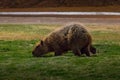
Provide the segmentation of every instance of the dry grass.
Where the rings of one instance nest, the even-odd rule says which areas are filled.
[[[92,32],[93,31],[98,31],[107,32],[105,31],[109,32],[107,31],[111,32],[109,31],[114,32],[120,32],[120,26],[118,25],[111,25],[106,24],[102,25],[85,25],[88,26],[87,29]]]
[[[62,26],[58,25],[41,25],[43,24],[37,25],[29,25],[31,24],[26,25],[22,24],[24,25],[7,25],[9,24],[5,25],[6,24],[2,25],[1,23],[0,28],[0,40],[28,40],[43,39],[45,36],[46,38],[46,35],[58,28]],[[105,41],[112,41],[110,42],[114,41],[114,43],[120,44],[120,26],[118,25],[110,25],[106,24],[102,25],[97,25],[90,24],[86,25],[88,27],[86,27],[88,30],[92,35],[94,41],[92,42],[96,43],[94,42]]]
[[[120,26],[118,25],[109,25],[105,24],[107,25],[88,25],[87,29],[89,30],[93,37],[93,40],[96,42],[102,41],[106,41],[106,42],[110,41],[111,43],[120,44]],[[114,42],[113,43],[113,41],[114,41]]]
[[[32,34],[28,34],[23,32],[19,33],[18,32],[16,33],[12,32],[14,33],[4,32],[0,32],[0,39],[3,40],[30,40],[38,38],[40,38],[40,35],[38,35],[36,34],[37,35]],[[42,39],[42,36],[41,37]]]
[[[43,39],[44,36],[45,38],[45,36],[56,28],[60,26],[58,25],[29,25],[31,24],[27,25],[23,25],[15,24],[16,25],[8,24],[1,24],[0,27],[0,40],[28,40],[39,39]]]

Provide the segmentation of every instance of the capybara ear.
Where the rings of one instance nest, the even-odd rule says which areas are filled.
[[[41,44],[42,46],[44,42],[41,40]]]

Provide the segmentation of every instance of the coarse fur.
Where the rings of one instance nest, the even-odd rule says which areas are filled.
[[[55,52],[55,56],[58,56],[64,54],[62,53],[69,51],[67,50],[72,50],[75,55],[79,56],[84,53],[87,55],[85,56],[90,56],[90,52],[92,52],[94,55],[96,52],[96,47],[95,49],[92,45],[92,38],[90,34],[88,32],[82,25],[78,24],[71,24],[73,25],[69,25],[65,27],[59,28],[61,29],[56,30],[48,35],[44,40],[41,40],[41,41],[35,48],[32,53],[34,57],[35,56],[38,57],[42,56],[47,53],[50,52]]]

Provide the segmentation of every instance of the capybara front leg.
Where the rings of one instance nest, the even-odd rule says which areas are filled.
[[[87,47],[86,46],[85,51],[86,56],[90,56],[90,49],[91,48]]]
[[[58,56],[62,55],[62,49],[58,46],[60,45],[54,45],[55,56]]]

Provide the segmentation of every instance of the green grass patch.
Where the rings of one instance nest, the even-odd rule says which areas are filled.
[[[74,56],[72,52],[70,51],[67,53],[61,56],[55,57],[53,52],[49,53],[43,57],[37,58],[33,57],[31,52],[35,45],[35,43],[39,41],[39,38],[36,38],[28,40],[21,38],[15,39],[9,38],[9,40],[1,38],[0,41],[0,80],[119,80],[120,78],[120,52],[119,38],[119,33],[109,32],[110,31],[106,32],[108,33],[100,32],[93,31],[91,32],[94,38],[93,42],[95,47],[97,48],[97,54],[90,57],[82,56],[80,57]],[[10,32],[11,34],[12,32],[14,36],[16,33],[23,32],[23,34],[29,34],[33,33],[33,35],[38,34],[45,36],[54,29],[60,26],[58,25],[11,25],[0,25],[0,33],[3,32],[7,33],[6,35]],[[0,34],[0,36],[2,35],[3,37],[3,34]],[[105,38],[107,36],[110,38]],[[39,28],[38,30],[36,29]],[[41,30],[40,32],[38,31]],[[110,35],[111,37],[108,36]]]

